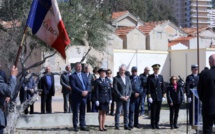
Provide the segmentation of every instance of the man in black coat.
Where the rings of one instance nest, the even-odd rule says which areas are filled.
[[[122,108],[123,108],[124,112],[124,129],[127,130],[131,130],[128,125],[129,122],[128,121],[129,111],[130,99],[132,91],[132,89],[131,82],[129,77],[125,75],[126,67],[124,64],[119,67],[119,75],[115,77],[113,83],[113,87],[116,93],[116,105],[115,122],[115,129],[118,130],[119,130],[119,120]]]
[[[148,99],[151,104],[151,125],[152,129],[156,128],[159,129],[159,124],[158,126],[160,115],[160,113],[162,101],[165,101],[164,84],[163,76],[158,74],[159,72],[160,65],[158,64],[154,64],[152,67],[154,72],[155,73],[149,76],[147,81],[148,93]]]
[[[3,131],[6,126],[6,118],[5,113],[4,104],[6,97],[11,96],[13,93],[15,89],[16,85],[16,77],[18,73],[18,69],[13,66],[13,68],[11,70],[11,77],[9,83],[10,84],[5,83],[4,79],[3,79],[1,75],[0,77],[0,134],[3,134]]]
[[[41,113],[43,114],[48,113],[52,113],[52,96],[56,95],[55,94],[54,76],[51,72],[51,68],[50,67],[46,67],[44,76],[40,79],[40,81],[38,85],[38,88],[43,90],[41,94]]]
[[[212,131],[213,125],[215,121],[215,54],[214,54],[209,57],[209,63],[211,68],[210,70],[206,70],[201,73],[200,76],[197,91],[198,89],[199,98],[202,102],[202,106],[203,124],[203,133],[206,134],[210,134],[214,133]]]
[[[72,66],[68,65],[65,67],[66,71],[61,75],[60,83],[62,86],[62,90],[64,101],[64,113],[68,113],[72,111],[71,108],[71,104],[68,104],[71,91],[70,82],[69,78],[71,74],[71,67]]]

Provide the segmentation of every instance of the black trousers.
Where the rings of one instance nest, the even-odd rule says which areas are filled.
[[[213,125],[215,122],[215,115],[203,115],[203,133],[206,134],[212,134],[213,132],[212,133]]]
[[[69,102],[70,93],[63,93],[64,103],[64,113],[68,113],[72,111],[71,108],[70,103],[69,105],[70,100]]]
[[[116,99],[115,100],[116,97],[114,93],[112,91],[112,101],[111,105],[110,114],[114,114],[114,110]]]
[[[153,99],[153,103],[151,105],[151,125],[153,126],[158,125],[160,116],[160,113],[162,101],[155,101],[157,100],[154,101]]]
[[[72,104],[73,116],[73,127],[76,128],[78,127],[78,113],[80,112],[79,118],[79,122],[80,126],[79,124],[80,127],[84,127],[86,126],[85,119],[86,109],[85,111],[86,105],[86,98],[83,98],[82,100]],[[75,101],[76,100],[72,101],[75,102]]]
[[[46,95],[42,95],[41,98],[41,113],[43,114],[48,113],[52,113],[52,95],[48,94]]]
[[[87,96],[87,112],[91,112],[92,110],[92,104],[91,106],[92,102],[92,94],[90,92]]]
[[[3,134],[4,128],[5,127],[1,127],[0,125],[0,134]]]
[[[174,125],[172,124],[176,125],[177,123],[178,117],[180,106],[180,104],[173,104],[173,106],[170,106],[170,125]]]

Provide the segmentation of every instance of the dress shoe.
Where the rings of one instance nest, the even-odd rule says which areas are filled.
[[[119,130],[121,129],[117,126],[116,125],[115,130]]]
[[[130,130],[132,129],[126,126],[123,128],[126,130]]]
[[[170,128],[173,129],[174,128],[173,125],[170,125]]]
[[[178,129],[176,128],[178,128],[180,127],[176,124],[175,123],[174,128]]]
[[[90,130],[86,127],[81,127],[80,130],[83,131],[88,131]]]
[[[76,126],[74,129],[75,132],[78,132],[78,128]]]
[[[150,128],[155,129],[155,126],[153,125],[150,126],[152,127]]]
[[[107,129],[105,128],[103,128],[103,131],[107,131]]]
[[[159,128],[160,130],[159,125],[156,125],[155,126],[158,130]]]
[[[99,128],[99,131],[104,131],[104,130]]]
[[[140,126],[138,125],[136,125],[133,127],[140,128]]]

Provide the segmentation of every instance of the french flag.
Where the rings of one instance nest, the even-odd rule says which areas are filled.
[[[32,33],[36,35],[36,36],[47,44],[51,47],[55,49],[61,54],[64,59],[66,59],[66,57],[65,50],[66,46],[70,44],[70,40],[67,33],[63,22],[61,16],[58,6],[57,1],[55,0],[33,0],[33,2],[31,8],[26,25],[32,29]]]

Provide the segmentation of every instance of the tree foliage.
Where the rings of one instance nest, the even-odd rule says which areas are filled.
[[[174,22],[176,22],[176,19],[174,18],[173,9],[173,4],[174,0],[107,0],[106,5],[108,5],[109,9],[112,11],[122,11],[127,10],[136,16],[139,16],[142,20],[147,22],[150,21],[151,21],[170,20]]]

